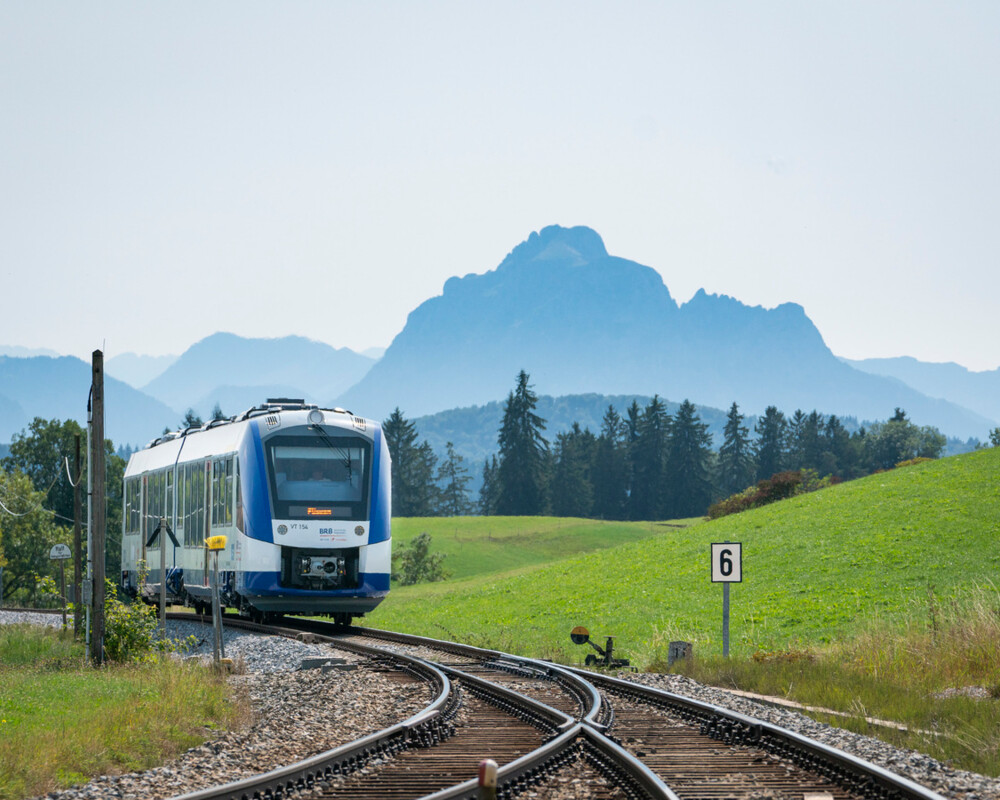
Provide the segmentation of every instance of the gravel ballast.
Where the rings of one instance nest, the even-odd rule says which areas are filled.
[[[1000,797],[1000,780],[965,771],[955,770],[917,751],[900,749],[874,738],[858,734],[819,722],[797,712],[760,703],[700,683],[680,675],[666,674],[621,673],[619,677],[731,710],[795,732],[901,775],[946,797],[962,800],[995,800]]]

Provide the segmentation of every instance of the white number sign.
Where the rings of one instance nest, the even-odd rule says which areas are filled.
[[[741,543],[711,543],[711,566],[712,582],[721,582],[725,583],[742,581],[742,564]]]

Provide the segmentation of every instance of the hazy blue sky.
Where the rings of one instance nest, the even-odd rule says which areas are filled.
[[[58,3],[4,0],[0,10],[0,344],[45,347],[85,357],[106,341],[106,354],[178,352],[217,329],[254,337],[298,334],[354,349],[389,344],[414,306],[439,292],[448,276],[492,269],[527,234],[548,224],[589,225],[601,233],[610,252],[657,268],[676,299],[686,301],[700,287],[754,304],[801,303],[836,354],[854,358],[905,354],[982,369],[1000,367],[1000,46],[1000,3],[933,2],[646,3],[290,2]]]

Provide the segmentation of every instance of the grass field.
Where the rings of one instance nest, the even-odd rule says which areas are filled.
[[[474,518],[393,521],[397,545],[424,529],[432,535],[432,552],[446,552],[452,580],[398,588],[363,624],[446,638],[569,663],[581,663],[590,648],[571,645],[568,634],[575,625],[586,625],[597,638],[614,633],[616,652],[641,668],[666,670],[668,643],[675,638],[695,643],[695,659],[674,666],[702,682],[780,696],[851,715],[816,718],[926,752],[946,763],[992,775],[1000,775],[1000,701],[938,695],[944,688],[980,686],[1000,698],[1000,516],[1000,447],[882,473],[714,522],[646,524],[601,538],[602,524],[575,520]],[[710,582],[709,544],[726,540],[743,542],[743,582],[731,586],[731,658],[721,659],[721,586]],[[865,716],[896,720],[909,727],[907,732],[871,726]]]
[[[206,669],[170,661],[133,667],[107,666],[99,671],[84,663],[82,644],[73,642],[71,634],[59,634],[49,629],[16,625],[0,627],[0,799],[5,800],[41,795],[52,790],[88,780],[90,776],[148,768],[205,739],[208,729],[233,726],[248,712],[242,703],[230,703],[230,693],[223,681]]]
[[[614,524],[546,519],[467,518],[393,521],[397,544],[423,529],[432,534],[432,551],[448,553],[445,565],[454,577],[441,583],[394,588],[388,600],[366,618],[366,624],[436,636],[447,636],[522,653],[571,661],[582,659],[586,652],[569,644],[568,633],[574,625],[586,625],[596,636],[615,634],[617,647],[641,666],[664,660],[671,639],[693,641],[698,652],[716,654],[721,648],[721,586],[709,582],[709,543],[728,540],[743,542],[743,582],[731,588],[731,633],[733,654],[831,642],[848,637],[873,623],[895,631],[921,616],[929,621],[934,605],[954,603],[975,587],[991,585],[1000,568],[1000,449],[994,448],[875,475],[746,513],[688,527],[642,524],[630,533],[626,525],[615,547],[591,551],[595,537],[608,545],[600,530],[617,530]]]
[[[578,554],[603,550],[658,535],[667,529],[683,527],[702,521],[700,519],[669,522],[623,522],[551,517],[455,517],[451,518],[405,518],[393,520],[394,547],[403,546],[423,531],[432,536],[433,552],[446,554],[445,565],[451,579],[456,580],[540,565]]]

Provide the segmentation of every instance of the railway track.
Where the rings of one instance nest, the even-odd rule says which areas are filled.
[[[562,668],[540,662],[473,647],[383,631],[353,629],[347,640],[366,638],[391,643],[398,651],[419,651],[426,659],[435,652],[472,662],[478,659],[482,670],[489,673],[505,669],[524,681],[544,675],[582,703],[580,720],[624,747],[653,771],[680,799],[776,797],[799,798],[810,795],[842,800],[861,798],[868,800],[940,800],[940,795],[869,763],[786,730],[722,708],[589,671]],[[589,707],[581,699],[585,693],[569,687],[565,673],[582,679],[593,688]]]
[[[545,671],[528,672],[512,660],[489,669],[479,660],[431,664],[415,655],[376,647],[359,636],[342,635],[333,625],[292,619],[283,626],[263,626],[226,617],[226,625],[324,643],[367,657],[386,668],[393,664],[413,675],[419,675],[441,689],[433,703],[410,720],[360,741],[259,776],[178,796],[175,800],[235,800],[288,796],[324,798],[476,798],[479,792],[474,776],[482,759],[488,757],[499,763],[499,797],[512,797],[527,790],[546,792],[546,785],[556,783],[567,770],[593,788],[589,797],[611,800],[676,800],[676,796],[638,759],[581,720],[600,711],[599,694],[584,680],[558,667],[559,678],[541,678]],[[545,682],[549,697],[575,713],[568,713],[511,687],[530,688]],[[495,672],[509,679],[501,682],[486,679]]]
[[[423,681],[432,687],[433,701],[408,720],[349,744],[259,776],[179,796],[174,800],[217,800],[283,797],[364,798],[475,798],[479,793],[472,778],[481,759],[489,756],[499,763],[499,798],[509,798],[530,791],[532,797],[580,797],[564,791],[568,781],[587,786],[586,798],[667,798],[683,800],[726,800],[770,798],[848,800],[942,800],[941,796],[902,777],[785,729],[709,704],[609,676],[459,644],[357,627],[346,631],[317,620],[287,619],[277,628],[226,617],[226,625],[322,643],[362,656],[400,681]],[[173,617],[191,620],[190,613]]]

